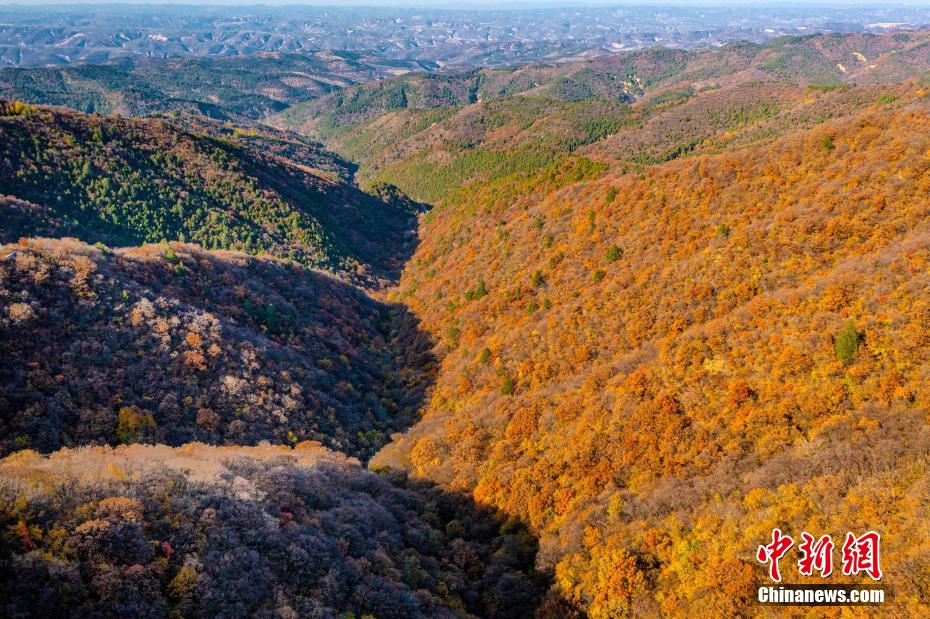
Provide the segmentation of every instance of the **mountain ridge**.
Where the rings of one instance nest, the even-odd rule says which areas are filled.
[[[396,192],[364,193],[352,183],[352,167],[308,142],[288,141],[287,134],[263,134],[255,127],[239,131],[206,120],[185,129],[162,118],[134,119],[95,116],[62,110],[29,106],[0,116],[0,142],[6,155],[0,162],[0,193],[34,203],[47,210],[46,219],[65,222],[67,233],[113,246],[190,239],[210,248],[239,249],[252,253],[266,252],[307,265],[324,268],[355,281],[366,281],[373,286],[392,277],[412,245],[411,230],[421,207]],[[21,229],[5,228],[0,241],[9,242],[30,234],[29,226]],[[310,167],[322,164],[328,171]]]

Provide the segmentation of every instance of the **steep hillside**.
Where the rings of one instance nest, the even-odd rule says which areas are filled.
[[[278,447],[220,448],[194,444],[178,448],[138,446],[66,450],[44,457],[25,451],[0,461],[0,524],[6,534],[0,540],[0,611],[6,616],[284,616],[323,617],[374,616],[389,618],[526,617],[538,603],[542,584],[531,573],[535,549],[532,538],[513,525],[505,530],[492,512],[476,508],[465,499],[398,478],[384,479],[314,445],[300,444],[294,450]]]
[[[306,265],[325,268],[355,281],[373,283],[393,276],[411,250],[417,206],[395,193],[383,192],[387,199],[364,193],[339,175],[351,175],[346,166],[307,142],[289,141],[279,133],[263,134],[255,128],[228,135],[207,121],[189,121],[196,134],[161,119],[138,120],[96,116],[17,105],[4,105],[0,121],[0,193],[45,207],[47,211],[35,229],[3,227],[0,241],[15,241],[17,237],[47,232],[48,221],[63,221],[66,232],[87,241],[116,245],[133,245],[165,239],[196,242],[209,249],[235,249],[253,253],[267,253]],[[310,167],[319,164],[338,172],[320,171]]]
[[[891,107],[878,103],[819,124],[724,152],[675,159],[575,184],[572,169],[509,177],[457,194],[425,219],[420,245],[391,300],[405,302],[441,342],[442,366],[422,421],[375,457],[373,465],[401,466],[528,522],[541,541],[539,566],[554,569],[561,614],[584,610],[591,616],[748,613],[764,571],[753,552],[774,526],[843,536],[847,530],[880,530],[887,585],[895,592],[895,612],[924,615],[927,557],[926,514],[930,346],[927,268],[930,255],[930,119],[926,91],[910,84]]]
[[[150,114],[148,118],[159,118],[181,127],[192,133],[211,136],[225,141],[229,141],[267,155],[272,155],[322,176],[335,175],[347,181],[352,181],[358,168],[357,164],[333,152],[326,150],[322,144],[296,132],[278,129],[264,124],[254,124],[245,126],[210,118],[204,115],[171,112]]]
[[[254,444],[264,439],[280,445],[311,439],[364,458],[415,419],[417,408],[430,379],[430,342],[402,307],[376,302],[345,283],[296,265],[229,252],[208,252],[191,245],[167,244],[123,250],[98,249],[72,240],[30,240],[0,248],[0,453],[27,448],[48,452],[62,447],[139,442],[177,444],[196,440],[217,444]]]
[[[896,109],[915,96],[914,84],[822,87],[799,87],[779,82],[758,82],[726,87],[685,88],[661,91],[629,105],[600,99],[572,102],[525,96],[506,97],[479,104],[431,110],[390,112],[329,138],[330,146],[363,163],[357,175],[361,184],[392,183],[421,200],[439,202],[450,199],[457,191],[467,194],[492,181],[517,173],[533,173],[571,157],[580,157],[631,171],[683,157],[762,142],[800,127],[809,127],[874,106]]]
[[[619,127],[608,137],[578,149],[580,154],[635,169],[691,155],[720,152],[766,141],[801,128],[812,128],[831,119],[850,115],[862,110],[879,108],[891,111],[911,102],[920,86],[912,82],[905,85],[852,85],[799,87],[783,82],[754,82],[723,88],[714,87],[697,90],[692,87],[665,91],[646,98],[631,107],[632,122]]]

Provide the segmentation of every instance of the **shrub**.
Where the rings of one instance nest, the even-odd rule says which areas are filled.
[[[196,572],[192,567],[185,565],[179,570],[177,575],[172,579],[167,588],[168,594],[172,600],[181,605],[187,605],[191,604],[199,578]]]
[[[478,286],[473,289],[467,291],[465,295],[466,299],[470,301],[480,299],[488,294],[486,287],[485,281],[481,280],[478,285]]]
[[[458,348],[459,340],[461,333],[460,327],[457,325],[450,325],[447,330],[447,340],[451,348]]]
[[[165,247],[164,252],[164,257],[166,261],[173,265],[176,265],[180,263],[180,260],[176,254],[171,246],[166,243],[168,242],[163,242]]]
[[[120,409],[118,415],[118,423],[116,431],[117,439],[122,443],[130,443],[138,441],[142,436],[147,428],[154,428],[156,424],[151,414],[145,413],[133,406],[127,406]]]
[[[31,319],[35,314],[35,313],[31,305],[27,303],[15,302],[10,304],[7,310],[9,317],[15,322],[19,322]]]
[[[504,375],[500,388],[500,393],[503,395],[510,395],[514,393],[515,389],[515,383],[510,375]]]
[[[857,353],[862,336],[853,322],[849,321],[843,328],[838,335],[835,340],[834,346],[837,356],[842,363],[849,364]]]
[[[218,427],[221,420],[219,415],[211,409],[202,407],[197,411],[196,422],[199,427],[211,432],[215,431]]]
[[[10,104],[0,99],[0,116],[25,116],[31,114],[35,108],[21,101],[15,101]]]

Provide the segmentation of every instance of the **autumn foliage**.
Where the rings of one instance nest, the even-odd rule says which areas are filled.
[[[177,448],[135,445],[116,448],[86,447],[43,456],[26,450],[0,461],[0,531],[0,586],[4,592],[0,605],[5,616],[283,616],[420,618],[485,616],[517,619],[531,613],[544,590],[533,570],[534,538],[486,509],[477,508],[468,500],[398,475],[383,476],[365,471],[357,463],[309,442],[295,447],[218,447],[194,443]]]
[[[895,594],[884,608],[824,609],[824,616],[928,616],[930,404],[930,112],[925,33],[794,38],[697,52],[654,50],[556,66],[405,76],[332,94],[275,120],[310,131],[360,163],[370,194],[351,183],[354,167],[286,131],[234,128],[202,119],[107,119],[17,105],[0,114],[0,219],[8,243],[0,248],[0,498],[5,613],[60,612],[70,601],[85,614],[348,616],[738,617],[762,614],[754,593],[769,577],[756,552],[775,528],[841,538],[848,531],[881,533],[885,586]],[[811,581],[786,564],[784,582]],[[402,192],[436,202],[428,212]]]
[[[431,376],[430,339],[402,307],[381,303],[337,279],[273,259],[228,252],[208,252],[193,245],[167,244],[120,250],[93,247],[68,240],[28,240],[0,249],[8,258],[0,262],[0,452],[28,448],[46,451],[79,445],[148,442],[178,444],[195,440],[224,444],[254,444],[262,440],[291,444],[311,438],[364,458],[412,422]]]
[[[928,611],[919,592],[926,583],[927,537],[920,534],[928,449],[926,372],[930,362],[926,273],[930,256],[930,120],[925,97],[912,88],[892,110],[863,104],[812,128],[781,128],[777,136],[717,154],[694,155],[632,169],[614,168],[598,180],[564,185],[547,176],[515,176],[460,192],[431,213],[394,299],[405,301],[439,341],[444,359],[423,420],[374,462],[409,467],[414,473],[472,493],[476,500],[527,521],[541,540],[540,566],[554,570],[556,594],[567,604],[594,617],[684,615],[730,616],[754,612],[754,586],[767,577],[752,553],[775,525],[840,535],[847,530],[881,528],[894,607],[913,616]],[[475,282],[460,274],[480,274],[487,296],[468,295]],[[457,328],[455,347],[441,337],[452,324]],[[512,378],[512,389],[501,390],[501,375]]]

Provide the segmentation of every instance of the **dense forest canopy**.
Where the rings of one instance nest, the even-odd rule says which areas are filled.
[[[58,452],[47,459],[28,451],[0,460],[2,517],[5,532],[0,578],[5,595],[0,605],[9,616],[80,616],[321,617],[372,616],[389,618],[524,617],[536,605],[543,590],[532,571],[536,540],[514,525],[504,529],[495,513],[474,507],[469,501],[399,476],[380,477],[318,446],[304,443],[295,447],[219,448],[194,443],[180,448],[129,446],[112,449],[86,447]]]
[[[246,122],[285,110],[291,105],[317,98],[345,86],[374,80],[403,70],[420,70],[431,63],[399,60],[375,62],[358,54],[344,53],[303,54],[278,52],[250,55],[228,55],[184,58],[130,57],[103,64],[84,64],[62,67],[0,69],[0,97],[22,100],[29,103],[65,106],[86,113],[139,115],[168,111],[197,114],[216,119]]]
[[[109,250],[67,240],[34,240],[1,247],[0,254],[13,256],[0,262],[0,407],[16,415],[3,415],[0,452],[28,448],[46,452],[79,445],[154,442],[175,445],[196,440],[216,444],[252,444],[264,440],[286,445],[313,438],[353,455],[366,456],[412,422],[431,377],[430,339],[401,305],[382,303],[332,277],[272,259],[166,243],[125,250]]]
[[[806,525],[824,530],[883,528],[887,579],[903,612],[920,614],[920,567],[926,560],[920,501],[926,490],[928,333],[925,277],[930,207],[930,120],[926,95],[915,88],[894,112],[879,105],[756,146],[714,155],[693,156],[565,186],[549,174],[509,177],[436,208],[424,224],[423,240],[391,299],[405,301],[443,348],[443,364],[422,421],[375,457],[374,465],[401,466],[526,520],[541,537],[540,562],[553,569],[561,596],[594,616],[675,614],[698,608],[711,615],[747,612],[764,573],[753,557],[760,531]]]
[[[172,105],[153,105],[132,118],[92,115],[22,102],[14,87],[0,108],[0,430],[0,569],[6,614],[505,617],[746,616],[764,614],[754,595],[769,575],[755,552],[774,529],[821,534],[880,532],[888,605],[863,609],[824,608],[824,616],[928,615],[930,411],[930,50],[927,32],[797,37],[697,51],[651,49],[577,62],[415,73],[337,89],[275,108],[215,102],[228,116]],[[254,85],[256,66],[227,63],[251,77],[233,89]],[[824,582],[791,569],[784,582]],[[42,81],[21,75],[40,101]],[[190,81],[171,96],[190,101]],[[872,581],[834,574],[831,583]]]
[[[364,183],[392,182],[414,198],[436,203],[469,181],[487,181],[520,172],[535,172],[573,154],[627,168],[661,163],[697,151],[713,151],[771,137],[799,124],[810,127],[870,103],[892,101],[901,94],[899,85],[907,80],[928,81],[927,32],[867,35],[790,37],[759,45],[746,43],[689,52],[658,48],[602,57],[583,63],[531,64],[513,68],[492,68],[440,74],[412,73],[370,84],[361,84],[291,107],[269,119],[270,124],[294,129],[324,141],[328,147],[362,164],[358,180]]]

